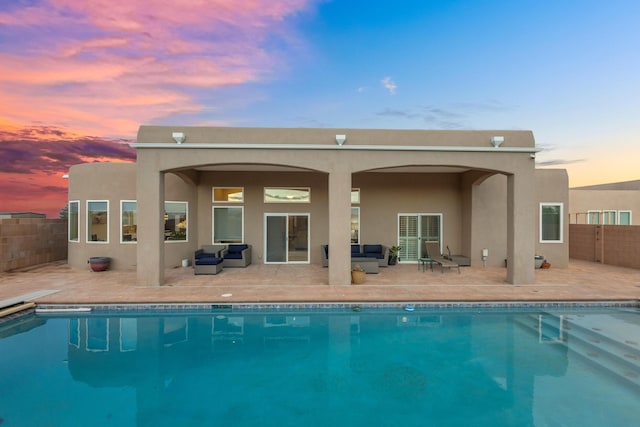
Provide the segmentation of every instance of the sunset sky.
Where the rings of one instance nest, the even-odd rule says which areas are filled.
[[[571,186],[640,179],[640,2],[636,0],[366,0],[3,0],[0,4],[0,211],[34,211],[56,217],[66,202],[67,181],[61,178],[73,164],[96,161],[135,161],[135,152],[126,144],[134,140],[140,124],[419,129],[530,129],[543,152],[537,155],[538,166],[567,168]]]

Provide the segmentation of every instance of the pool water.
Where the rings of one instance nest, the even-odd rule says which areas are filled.
[[[416,309],[379,311],[363,308],[359,311],[301,311],[139,312],[97,312],[67,317],[33,314],[0,325],[0,425],[5,426],[490,426],[638,426],[640,411],[640,313],[637,309],[526,311]]]

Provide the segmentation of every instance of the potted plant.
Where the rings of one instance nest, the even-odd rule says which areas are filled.
[[[399,246],[393,246],[389,248],[389,254],[388,265],[396,265],[399,256],[399,252],[402,248]]]

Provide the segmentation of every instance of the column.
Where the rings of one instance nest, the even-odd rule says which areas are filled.
[[[332,171],[329,175],[329,222],[329,285],[349,285],[351,281],[350,218],[351,218],[351,174],[350,170],[341,170],[339,171]]]
[[[164,173],[156,170],[150,170],[141,165],[141,150],[138,151],[137,188],[137,283],[141,285],[162,285],[164,281]]]
[[[533,174],[522,173],[517,175],[508,175],[507,180],[507,282],[513,284],[535,284],[535,279],[534,265],[536,226],[535,222],[536,216],[535,178]]]

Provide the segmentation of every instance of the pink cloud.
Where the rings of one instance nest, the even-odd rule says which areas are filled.
[[[106,138],[85,136],[71,133],[63,129],[44,125],[25,127],[0,120],[0,211],[29,211],[45,213],[50,217],[57,217],[60,209],[67,203],[67,182],[61,177],[74,164],[96,161],[127,162],[135,161],[136,153],[128,144],[129,140],[118,140]]]
[[[134,135],[139,123],[153,123],[176,114],[199,111],[203,106],[197,101],[194,88],[208,90],[267,79],[279,73],[285,51],[266,50],[263,43],[271,37],[279,37],[287,43],[296,44],[295,30],[288,25],[288,19],[310,8],[311,0],[256,0],[249,2],[230,0],[185,0],[178,2],[151,0],[108,1],[104,0],[41,0],[28,7],[16,6],[8,11],[0,12],[0,24],[15,31],[15,48],[0,54],[0,116],[27,124],[36,121],[69,127],[91,134],[120,135]]]
[[[72,164],[94,161],[134,161],[135,152],[120,141],[121,137],[133,139],[140,124],[159,123],[179,115],[196,114],[207,107],[197,98],[215,99],[216,88],[264,80],[280,74],[287,61],[287,49],[300,47],[295,29],[290,22],[300,13],[307,13],[317,0],[176,0],[32,0],[28,2],[4,3],[0,8],[0,31],[3,42],[0,46],[0,149],[0,210],[38,211],[55,217],[66,202],[66,182],[60,178]],[[202,122],[221,122],[203,117]],[[281,43],[270,43],[276,37]]]

